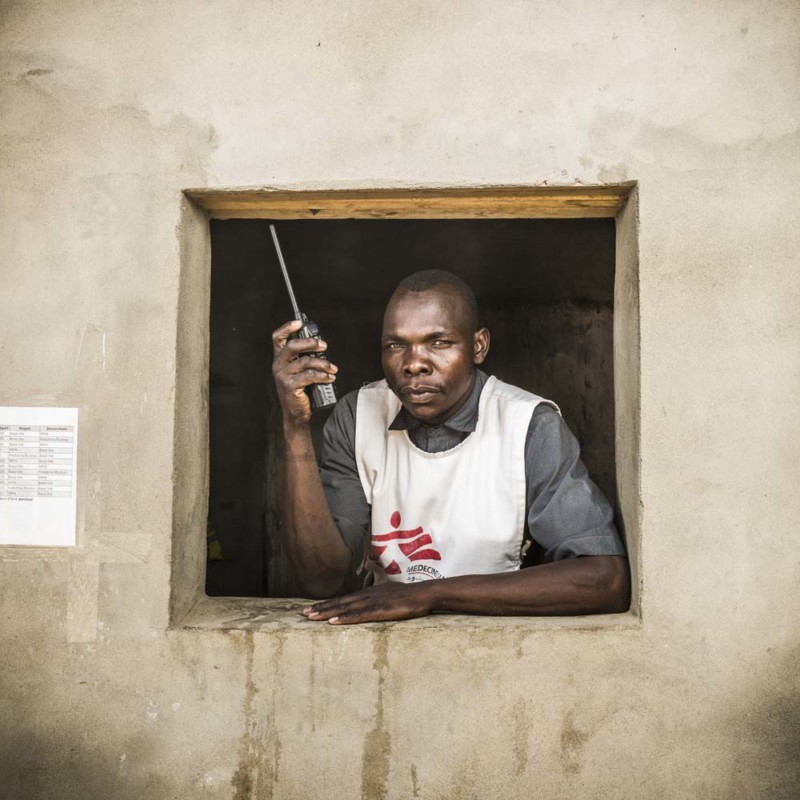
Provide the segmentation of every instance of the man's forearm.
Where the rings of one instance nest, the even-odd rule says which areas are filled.
[[[619,556],[597,556],[570,559],[514,572],[456,577],[413,583],[385,582],[356,593],[314,604],[302,611],[309,619],[344,624],[408,619],[427,615],[433,611],[446,611],[490,615],[576,615],[621,612],[627,610],[629,603],[629,576],[627,560]]]
[[[427,582],[431,593],[431,610],[493,615],[575,615],[599,613],[614,613],[626,610],[629,604],[629,577],[627,559],[617,556],[594,556],[567,559],[510,573],[467,576]]]
[[[284,430],[285,447],[284,462],[283,511],[282,539],[284,548],[300,583],[309,595],[315,597],[327,597],[337,592],[345,580],[350,567],[350,552],[342,540],[331,516],[320,480],[310,431],[307,425],[285,425]]]

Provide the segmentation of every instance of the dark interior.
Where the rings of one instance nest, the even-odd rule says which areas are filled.
[[[485,371],[555,401],[581,444],[589,473],[613,503],[615,497],[612,330],[613,312],[615,229],[613,220],[380,220],[295,220],[275,222],[301,310],[320,325],[339,370],[337,388],[341,395],[381,376],[378,346],[384,305],[398,281],[418,269],[441,268],[457,273],[473,287],[493,339]],[[230,220],[211,222],[212,252],[210,390],[210,470],[208,594],[234,596],[291,596],[300,594],[279,543],[280,417],[271,376],[271,331],[293,316],[270,235],[268,220]],[[327,412],[320,412],[313,422],[318,442]]]

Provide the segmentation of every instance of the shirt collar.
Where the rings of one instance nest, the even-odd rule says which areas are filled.
[[[476,370],[476,380],[470,395],[462,407],[449,419],[439,425],[428,425],[414,417],[402,406],[388,428],[390,430],[412,430],[421,426],[432,427],[445,427],[457,432],[470,433],[475,431],[478,419],[480,395],[488,376],[480,370]]]

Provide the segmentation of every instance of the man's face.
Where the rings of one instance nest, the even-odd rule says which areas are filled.
[[[475,365],[484,362],[489,344],[489,334],[486,329],[474,330],[468,306],[456,289],[444,284],[422,292],[397,291],[390,300],[385,313],[382,340],[382,366],[387,382],[410,414],[426,423],[440,423],[452,416],[466,400],[473,386]]]

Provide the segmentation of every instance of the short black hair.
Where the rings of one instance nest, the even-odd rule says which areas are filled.
[[[417,271],[403,279],[398,285],[395,291],[423,292],[439,286],[450,286],[454,288],[466,303],[469,313],[471,330],[478,330],[480,318],[477,301],[474,292],[465,281],[453,273],[445,270],[435,269]]]

